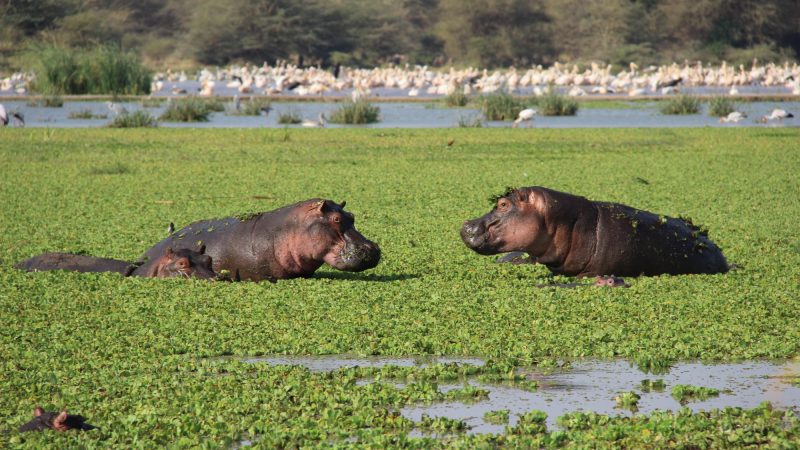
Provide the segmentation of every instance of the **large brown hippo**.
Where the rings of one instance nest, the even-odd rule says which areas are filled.
[[[553,273],[582,277],[609,275],[627,276],[700,273],[709,274],[727,272],[729,267],[721,251],[708,237],[706,232],[688,221],[655,214],[616,203],[591,201],[586,198],[541,187],[527,187],[518,189],[510,189],[496,198],[496,205],[490,212],[479,218],[466,221],[461,230],[461,236],[466,245],[477,252],[485,255],[518,251],[528,252],[532,262],[544,263]]]
[[[239,218],[233,217],[195,222],[175,232],[154,246],[142,256],[145,261],[158,257],[167,248],[182,249],[194,249],[205,245],[205,251],[213,259],[213,268],[216,272],[228,274],[234,280],[248,280],[255,281],[283,279],[309,276],[325,262],[338,270],[358,272],[375,267],[380,259],[380,248],[359,233],[354,226],[354,215],[344,210],[345,203],[337,204],[331,200],[311,199],[270,211]]]
[[[114,259],[67,253],[45,253],[21,262],[14,266],[19,269],[31,272],[40,271],[63,270],[82,272],[114,272],[124,276],[130,276],[160,278],[183,277],[188,278],[193,277],[203,279],[217,279],[217,275],[212,269],[212,262],[210,257],[204,254],[205,249],[202,247],[197,250],[185,249],[174,250],[168,246],[160,256],[140,264],[136,264]]]

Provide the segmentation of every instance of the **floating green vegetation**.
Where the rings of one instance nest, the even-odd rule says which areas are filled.
[[[681,94],[666,101],[660,108],[661,114],[672,115],[678,115],[695,114],[699,113],[700,107],[700,101],[697,97]]]
[[[68,115],[68,119],[106,119],[108,116],[105,114],[95,114],[92,110],[88,108],[84,108],[76,111],[71,111]]]
[[[481,111],[485,118],[490,121],[503,121],[516,119],[519,113],[525,106],[522,101],[507,93],[500,92],[487,95],[480,98]]]
[[[712,388],[688,385],[675,385],[672,389],[671,396],[683,404],[692,401],[699,401],[714,397],[719,395],[719,390]]]
[[[219,110],[220,102],[206,100],[195,98],[185,98],[171,101],[159,118],[160,120],[178,122],[208,122],[210,113]],[[221,109],[224,110],[224,105]]]
[[[458,128],[482,128],[484,125],[483,121],[480,116],[472,115],[467,116],[459,116],[458,121]]]
[[[621,408],[629,409],[635,411],[638,409],[637,407],[639,399],[641,398],[637,393],[632,391],[621,393],[614,397],[616,407]]]
[[[640,386],[643,392],[662,392],[666,387],[665,383],[663,379],[652,380],[648,379],[641,380]]]
[[[729,360],[798,357],[800,270],[797,188],[800,153],[785,150],[800,139],[800,128],[537,130],[535,138],[503,129],[392,130],[334,129],[321,133],[294,132],[286,142],[283,129],[27,129],[4,133],[0,142],[0,230],[0,448],[99,448],[232,447],[249,435],[262,448],[322,447],[353,436],[361,447],[442,447],[437,440],[409,437],[414,424],[397,412],[406,405],[444,398],[439,386],[492,370],[499,374],[560,359],[626,358],[649,370],[661,370],[677,360]],[[552,278],[542,265],[505,266],[465,248],[456,233],[464,220],[487,213],[486,197],[507,186],[542,185],[596,199],[618,201],[671,217],[690,216],[708,227],[710,237],[740,269],[721,275],[639,277],[630,289],[539,289]],[[265,283],[211,283],[198,280],[157,280],[65,272],[24,273],[12,264],[45,251],[74,251],[132,261],[165,236],[167,223],[185,224],[244,211],[264,211],[313,197],[345,199],[361,233],[380,244],[384,258],[376,268],[353,274],[323,266],[311,278]],[[652,447],[654,442],[722,448],[764,446],[792,448],[800,438],[796,414],[764,408],[652,413],[621,418],[581,413],[560,417],[563,430],[549,430],[535,420],[528,434],[456,435],[446,444],[457,448]],[[223,355],[324,355],[328,354],[478,356],[490,366],[437,365],[423,368],[346,369],[320,374],[303,368],[207,359]],[[16,433],[38,403],[47,409],[67,408],[101,429],[83,433]],[[130,169],[129,174],[88,176],[90,168],[106,169],[117,162]],[[442,143],[455,137],[459,152],[442,151]],[[253,199],[255,193],[271,195],[269,199]],[[362,375],[376,380],[362,386]]]
[[[736,110],[736,104],[733,100],[728,97],[724,96],[714,96],[709,100],[708,105],[708,115],[715,117],[724,117],[728,115]]]
[[[139,110],[132,113],[124,113],[116,116],[108,126],[110,128],[150,128],[157,127],[158,123],[156,119],[146,111]]]
[[[547,415],[545,412],[538,410],[534,410],[519,416],[517,424],[512,428],[507,426],[506,433],[514,435],[520,435],[524,436],[541,434],[547,432],[546,423]]]
[[[290,109],[290,110],[279,113],[278,118],[278,123],[287,125],[290,124],[298,124],[302,122],[302,117],[299,111],[295,109]]]
[[[445,96],[442,100],[445,106],[450,107],[463,107],[467,105],[470,100],[469,96],[464,93],[463,89],[458,89],[453,92]]]
[[[416,427],[421,430],[426,431],[440,433],[448,433],[465,431],[469,429],[468,425],[462,420],[452,419],[445,417],[431,417],[424,413],[419,423],[416,423]]]
[[[489,391],[469,385],[467,385],[462,388],[450,390],[444,394],[444,400],[477,401],[489,398]]]
[[[553,92],[550,92],[539,98],[538,105],[539,114],[543,116],[569,116],[576,115],[578,110],[578,102],[564,95]]]
[[[272,109],[270,100],[264,98],[252,97],[239,103],[239,108],[228,108],[226,113],[230,115],[253,116],[258,116],[264,113],[268,113]],[[278,123],[284,123],[283,121]],[[293,123],[299,123],[298,121]]]
[[[510,410],[506,409],[502,410],[487,411],[483,417],[487,423],[496,424],[503,424],[508,423],[510,415]]]
[[[330,116],[330,122],[341,124],[365,124],[374,123],[379,121],[380,109],[365,99],[359,99],[355,101],[347,101],[340,105],[339,108],[332,112]]]

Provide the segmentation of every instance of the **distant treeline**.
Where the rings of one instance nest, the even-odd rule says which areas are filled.
[[[0,67],[22,67],[21,55],[31,46],[43,43],[85,48],[102,42],[138,52],[147,64],[154,67],[178,67],[196,64],[224,64],[232,62],[274,63],[278,58],[302,64],[373,66],[388,63],[402,63],[472,65],[482,67],[598,61],[624,65],[631,61],[645,64],[689,60],[741,63],[757,58],[763,62],[796,59],[800,53],[800,0],[224,0],[0,0]]]

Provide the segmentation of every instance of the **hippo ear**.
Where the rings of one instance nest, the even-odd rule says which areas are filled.
[[[56,417],[54,420],[54,423],[62,423],[66,422],[68,415],[67,410],[62,410]]]
[[[318,211],[321,212],[324,206],[325,202],[324,200],[320,200],[316,202],[315,202],[312,204],[310,209],[314,211]]]
[[[206,245],[204,244],[202,244],[198,250],[198,253],[203,254],[205,254],[206,249]]]
[[[346,204],[346,201],[343,200],[340,204],[340,206],[339,204],[340,208],[344,209]]]
[[[44,409],[38,406],[34,409],[33,415],[34,413],[34,417],[38,417],[44,414]]]
[[[172,258],[173,260],[174,254],[173,250],[171,247],[167,247],[165,251],[165,256],[171,260]]]

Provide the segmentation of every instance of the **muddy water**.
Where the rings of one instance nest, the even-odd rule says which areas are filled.
[[[401,409],[402,415],[419,422],[424,414],[463,420],[470,426],[469,433],[503,433],[506,426],[486,423],[482,418],[487,411],[506,409],[511,411],[509,425],[515,425],[518,415],[533,410],[542,410],[548,414],[547,424],[549,429],[556,429],[556,419],[566,413],[580,411],[614,415],[647,414],[657,409],[677,411],[683,406],[671,396],[671,388],[679,383],[720,389],[720,395],[703,401],[689,402],[685,406],[695,411],[729,407],[752,408],[767,400],[776,408],[800,408],[800,387],[792,385],[792,380],[800,375],[800,360],[778,362],[758,361],[709,365],[691,362],[677,364],[664,374],[658,375],[646,374],[624,360],[609,361],[582,361],[573,363],[569,369],[560,369],[548,372],[536,369],[524,369],[520,371],[540,383],[537,392],[530,392],[506,385],[491,385],[468,379],[461,382],[439,384],[443,392],[462,387],[465,383],[486,389],[490,392],[488,400],[470,403],[456,401],[413,405]],[[322,357],[271,357],[246,359],[247,362],[256,363],[301,365],[313,371],[333,370],[344,367],[363,366],[379,367],[391,364],[403,366],[420,366],[439,363],[483,364],[478,358],[361,358],[350,356],[326,356]],[[614,397],[621,392],[633,391],[641,396],[636,413],[615,407]],[[662,392],[645,392],[640,385],[643,379],[663,380],[666,386]],[[359,384],[366,384],[372,380],[362,380]],[[394,383],[402,389],[403,383]],[[411,435],[421,435],[416,430]]]

